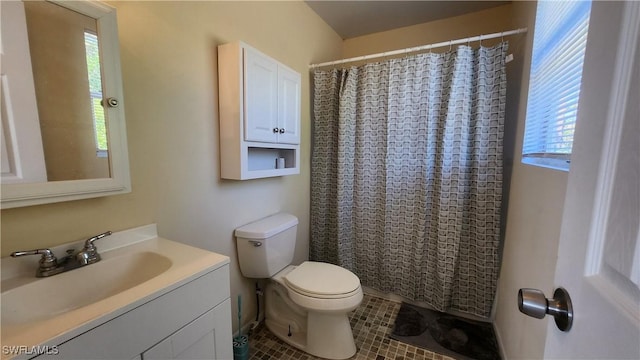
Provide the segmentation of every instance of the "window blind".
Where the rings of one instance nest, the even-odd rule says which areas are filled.
[[[539,1],[537,8],[526,120],[523,150],[523,162],[526,158],[533,157],[568,159],[571,153],[578,106],[583,64],[587,38],[591,3],[590,1]]]
[[[99,53],[99,41],[96,33],[88,31],[84,31],[86,58],[91,106],[92,113],[94,124],[94,131],[96,146],[96,150],[99,157],[105,157],[108,149],[106,123],[104,109],[102,102],[103,99],[100,60]]]

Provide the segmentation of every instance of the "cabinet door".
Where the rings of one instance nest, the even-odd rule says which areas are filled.
[[[24,6],[22,2],[2,2],[1,20],[2,46],[0,50],[0,61],[2,65],[0,76],[0,116],[1,120],[0,131],[1,178],[3,184],[47,182],[47,177],[37,104],[32,69]]]
[[[142,354],[142,360],[169,359],[233,359],[230,308],[230,300],[227,299],[216,307],[199,317]]]
[[[275,61],[249,48],[244,48],[244,113],[245,141],[270,142],[277,142],[277,132],[273,130],[278,128],[277,119],[277,73],[278,67]]]
[[[301,80],[300,74],[284,67],[280,66],[278,69],[278,122],[280,130],[278,137],[278,142],[282,143],[299,144],[300,140],[300,114]]]

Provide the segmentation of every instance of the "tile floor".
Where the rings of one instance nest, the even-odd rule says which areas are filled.
[[[362,304],[349,315],[358,352],[350,359],[397,360],[404,359],[408,360],[415,359],[453,360],[452,358],[399,342],[388,337],[392,330],[395,319],[401,303],[391,301],[365,294]],[[263,324],[250,337],[250,360],[280,359],[285,360],[293,359],[300,360],[320,359],[296,349],[285,343],[269,332]]]

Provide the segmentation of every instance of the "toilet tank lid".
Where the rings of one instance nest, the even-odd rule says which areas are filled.
[[[285,213],[278,213],[242,226],[235,230],[235,236],[240,238],[259,239],[266,239],[286,230],[298,224],[298,218],[292,215]]]

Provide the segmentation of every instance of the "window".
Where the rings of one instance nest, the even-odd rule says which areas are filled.
[[[591,1],[539,1],[537,7],[525,131],[522,162],[548,167],[568,170],[576,120],[589,21]]]
[[[102,90],[101,73],[99,53],[98,40],[97,35],[89,31],[85,31],[85,44],[86,56],[89,84],[89,93],[91,101],[91,106],[94,128],[96,148],[96,153],[98,157],[108,157],[107,134],[105,116],[102,104]]]

